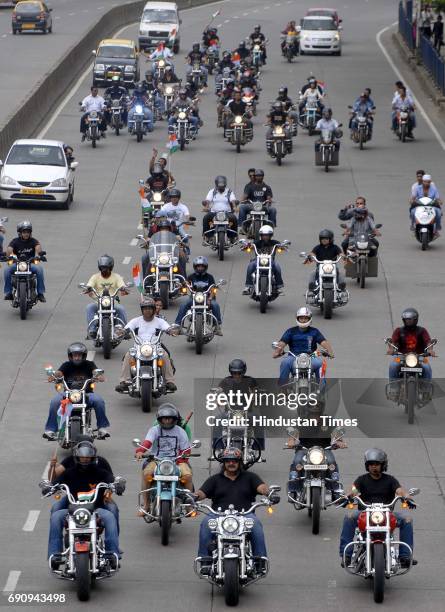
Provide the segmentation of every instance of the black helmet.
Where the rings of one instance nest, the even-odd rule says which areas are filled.
[[[158,162],[154,164],[152,172],[152,175],[162,175],[164,171],[161,165]]]
[[[332,242],[334,238],[334,235],[332,231],[328,229],[323,229],[325,230],[321,230],[319,234],[319,241],[321,241],[323,239],[328,239]]]
[[[87,356],[87,347],[81,342],[75,342],[71,344],[70,344],[67,350],[67,354],[70,361],[72,360],[72,355],[75,353],[81,353],[82,355],[82,361],[86,360]]]
[[[409,307],[403,310],[401,317],[405,326],[408,327],[413,327],[417,326],[419,315],[418,311],[415,308]],[[407,325],[406,321],[408,320],[412,320],[415,322],[411,325]]]
[[[242,455],[241,451],[237,448],[233,447],[226,447],[228,448],[224,449],[219,458],[221,462],[233,460],[237,461],[241,463],[242,461]]]
[[[152,70],[147,70],[145,73],[145,80],[151,80],[153,79],[153,75],[151,71]]]
[[[24,231],[28,231],[32,232],[32,223],[28,220],[24,220],[17,225],[17,233],[19,234]]]
[[[283,108],[283,105],[281,101],[280,100],[276,100],[273,104],[273,109],[276,110],[280,110],[280,112]]]
[[[73,451],[73,455],[76,465],[85,468],[90,465],[97,462],[97,451],[94,445],[86,442],[81,443],[76,445]],[[86,464],[81,463],[80,458],[89,458],[92,460]]]
[[[105,268],[108,269],[113,270],[114,266],[114,261],[113,257],[106,254],[98,258],[98,269],[101,270]]]
[[[238,49],[242,49],[246,48],[246,44],[244,40],[242,40],[239,44]]]
[[[171,429],[176,425],[179,420],[180,416],[178,411],[174,405],[169,403],[164,403],[166,404],[161,405],[158,410],[156,416],[159,425],[164,429]],[[165,426],[160,422],[162,418],[167,418],[165,417],[169,417],[173,419],[173,423],[171,425]]]
[[[256,177],[260,177],[264,178],[264,171],[261,169],[255,169],[254,176]]]
[[[229,364],[229,372],[232,376],[235,373],[240,373],[243,375],[245,375],[247,368],[245,361],[239,358],[237,358],[232,360]]]
[[[255,25],[254,30],[254,31],[258,31],[256,30],[260,31],[261,29],[261,27],[259,24]]]
[[[284,86],[281,86],[278,91],[278,95],[281,96],[287,97],[288,92],[288,88]]]
[[[146,308],[152,308],[154,312],[156,308],[156,307],[154,299],[150,297],[145,297],[141,300],[140,305],[140,307],[141,311]]]
[[[162,218],[157,224],[157,226],[159,229],[160,230],[164,230],[171,231],[172,229],[172,223],[170,219],[166,218]]]
[[[172,188],[169,192],[170,199],[171,198],[181,198],[181,192],[180,190],[176,188]]]
[[[195,51],[199,51],[200,47],[200,44],[198,42],[194,42],[192,46],[192,50]]]
[[[193,261],[193,268],[196,272],[196,268],[199,266],[204,266],[206,271],[208,268],[208,261],[206,257],[204,256],[197,256]]]
[[[365,468],[368,472],[369,463],[379,462],[382,466],[382,472],[387,471],[388,465],[388,459],[387,455],[383,450],[376,448],[371,448],[366,451],[364,455]]]
[[[227,184],[227,179],[226,177],[222,175],[218,175],[215,179],[215,187],[218,188],[222,186],[224,187],[224,190],[226,188]]]

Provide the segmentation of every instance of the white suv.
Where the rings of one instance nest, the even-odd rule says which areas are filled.
[[[301,54],[308,53],[330,53],[334,55],[341,55],[341,38],[340,34],[341,26],[337,25],[334,19],[328,16],[310,16],[304,18],[301,23],[300,44],[300,50]]]
[[[179,16],[179,11],[176,3],[172,2],[147,2],[144,8],[140,23],[139,34],[139,50],[154,49],[160,42],[164,42],[168,47],[172,48],[174,53],[178,53],[180,48],[179,26],[182,21]]]

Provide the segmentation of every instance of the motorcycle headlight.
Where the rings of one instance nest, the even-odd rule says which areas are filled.
[[[76,404],[80,403],[82,398],[82,393],[79,391],[72,391],[71,393],[70,391],[69,398],[71,403]]]
[[[269,258],[265,257],[260,257],[260,265],[263,266],[267,266],[269,263]]]
[[[199,304],[200,304],[204,303],[205,299],[204,293],[200,292],[195,294],[195,302]]]
[[[165,66],[165,62],[162,58],[161,61],[160,59],[158,65],[159,67],[163,67]]]
[[[235,119],[235,123],[237,124],[241,124],[242,122],[242,116],[236,116]]]
[[[363,250],[368,248],[368,242],[357,241],[357,248]]]
[[[334,270],[334,265],[332,264],[324,264],[322,267],[323,272],[327,274],[332,274]]]
[[[6,176],[2,177],[1,182],[3,185],[16,185],[17,183],[17,181],[11,177],[4,175]]]
[[[277,126],[274,131],[274,134],[277,135],[282,135],[283,133],[283,128],[281,126]]]
[[[159,463],[158,467],[158,471],[161,475],[165,476],[169,476],[174,474],[175,468],[175,466],[173,462],[169,460],[164,460]]]
[[[173,88],[171,87],[166,87],[165,92],[167,94],[172,94],[173,92]]]
[[[406,355],[405,361],[407,366],[412,368],[416,367],[418,363],[418,359],[417,355],[413,353],[410,353]]]
[[[222,211],[216,213],[215,218],[218,221],[225,221],[226,219],[226,213]]]
[[[255,45],[254,47],[254,51],[258,51],[260,50],[260,46],[259,45]]]
[[[224,531],[231,534],[235,533],[239,528],[239,521],[234,517],[227,517],[222,523],[222,527]]]
[[[143,107],[140,105],[136,105],[135,110],[136,113],[141,114],[142,114],[143,110]]]
[[[127,65],[124,70],[126,71],[124,72],[133,72],[135,71],[135,67],[132,65]]]
[[[262,211],[263,207],[263,204],[260,202],[255,202],[253,206],[253,210],[257,212]]]
[[[24,272],[27,271],[28,267],[28,264],[25,262],[19,262],[17,267],[20,272]]]
[[[183,120],[186,119],[186,112],[182,111],[178,114],[179,119]]]
[[[162,194],[158,192],[157,192],[153,194],[153,201],[157,202],[161,202],[162,200]]]
[[[140,348],[140,352],[142,356],[147,358],[151,357],[153,353],[153,349],[151,345],[149,344],[142,344]]]
[[[98,116],[98,115],[97,111],[92,111],[89,113],[89,117],[93,119],[97,118]]]
[[[159,262],[161,265],[165,265],[169,264],[170,260],[170,258],[168,254],[166,253],[161,253],[159,256]]]
[[[317,448],[313,449],[308,452],[308,460],[311,464],[315,465],[319,465],[323,463],[324,459],[324,455],[323,451]]]
[[[363,116],[358,116],[360,117],[357,117],[358,122],[360,122],[364,123],[366,120],[367,119]]]
[[[73,514],[73,519],[77,526],[81,527],[86,525],[89,524],[91,518],[91,514],[89,510],[82,508],[78,508],[80,509],[75,510]]]
[[[111,305],[111,298],[107,296],[101,299],[101,303],[102,307],[107,308],[109,308]]]
[[[54,187],[67,187],[67,182],[65,178],[60,178],[53,181],[51,182],[51,186]]]
[[[310,367],[311,365],[311,356],[305,353],[301,353],[301,354],[297,356],[296,363],[297,367],[299,368],[306,369]]]
[[[373,513],[372,511],[370,518],[371,522],[375,525],[381,525],[385,520],[385,515],[383,512],[379,511],[374,511]]]
[[[105,68],[105,65],[103,64],[96,64],[95,69],[100,72],[104,72]]]

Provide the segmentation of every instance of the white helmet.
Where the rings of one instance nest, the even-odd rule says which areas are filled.
[[[274,232],[273,227],[269,225],[264,225],[260,228],[259,233],[261,235],[267,235],[272,236]]]
[[[298,327],[302,328],[306,328],[310,326],[312,321],[312,311],[307,307],[305,306],[298,309],[296,315],[296,320]],[[300,322],[299,319],[301,317],[309,317],[309,320],[306,322]]]

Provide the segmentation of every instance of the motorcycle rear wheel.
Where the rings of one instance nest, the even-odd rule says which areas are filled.
[[[163,546],[167,546],[169,543],[169,536],[171,525],[171,504],[169,500],[161,500],[161,542]]]
[[[240,588],[239,581],[239,559],[237,558],[224,559],[224,565],[223,569],[224,573],[224,590],[225,602],[227,606],[234,606],[238,605]]]
[[[76,553],[75,558],[76,582],[78,600],[82,601],[87,601],[90,599],[91,585],[91,581],[89,567],[89,553]]]
[[[375,571],[373,579],[373,589],[374,601],[377,603],[382,603],[384,599],[385,579],[385,552],[383,543],[376,542],[373,546],[373,555],[374,569]]]

